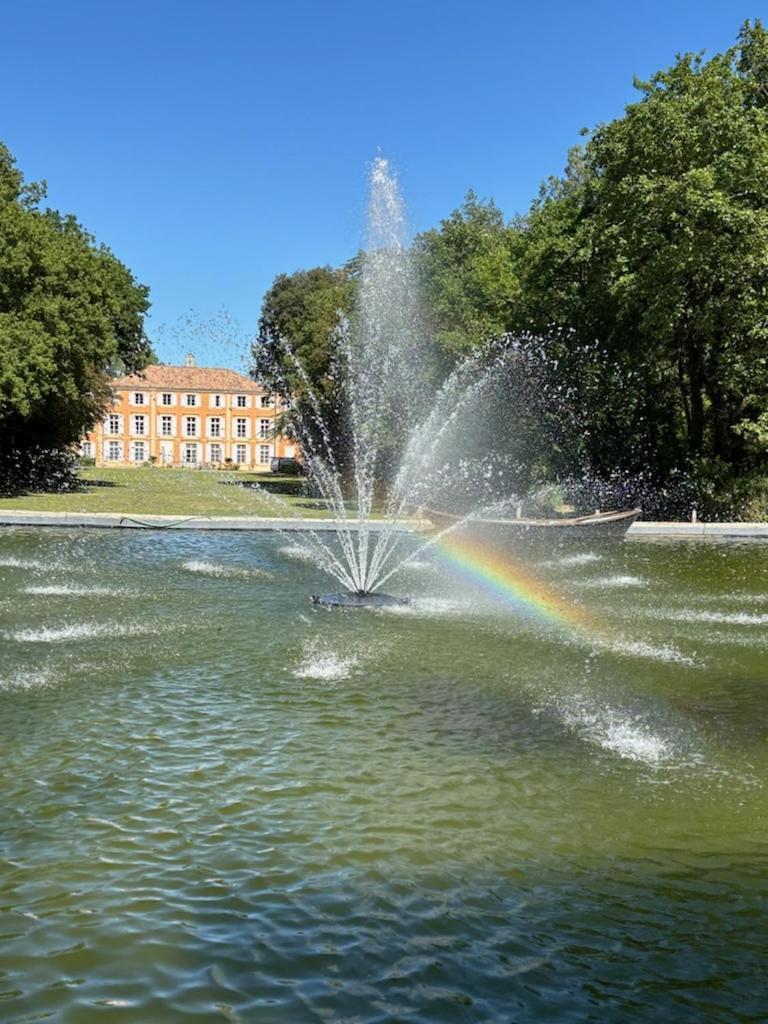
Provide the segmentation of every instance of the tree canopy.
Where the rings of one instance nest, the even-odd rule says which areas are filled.
[[[483,202],[470,190],[459,209],[443,220],[438,228],[422,233],[415,239],[413,247],[420,280],[425,319],[438,346],[451,356],[458,356],[507,331],[520,297],[520,281],[517,263],[520,240],[517,233],[506,226],[502,213],[492,201]]]
[[[8,149],[0,143],[0,479],[23,479],[35,452],[68,449],[102,414],[109,399],[109,372],[139,370],[151,359],[151,349],[143,328],[143,317],[149,305],[148,291],[106,247],[95,242],[73,217],[39,207],[46,194],[44,183],[26,183]]]
[[[526,254],[523,266],[524,317],[541,329],[553,321],[574,330],[568,367],[584,345],[593,345],[594,359],[579,371],[582,395],[602,438],[590,455],[601,467],[653,465],[660,474],[684,463],[748,470],[765,456],[750,440],[768,399],[766,348],[768,325],[768,112],[763,83],[768,42],[762,25],[746,23],[734,48],[706,62],[700,55],[683,54],[671,68],[636,84],[641,96],[620,119],[596,128],[564,179],[549,184],[532,208],[525,224]]]
[[[291,349],[321,394],[330,394],[333,390],[333,366],[336,356],[334,333],[339,326],[340,312],[349,313],[353,283],[347,269],[336,269],[326,266],[288,274],[279,274],[263,299],[257,343],[254,348],[258,375],[280,391],[282,379],[286,379],[293,394],[302,394],[303,385],[282,344],[288,341]]]
[[[326,266],[278,276],[263,299],[258,336],[253,347],[253,375],[271,389],[292,401],[292,411],[284,428],[290,432],[290,418],[302,416],[307,431],[314,433],[318,413],[327,425],[333,438],[339,434],[342,412],[339,402],[339,353],[336,335],[343,315],[350,313],[354,288],[354,267],[334,268]],[[310,401],[310,388],[317,405]]]

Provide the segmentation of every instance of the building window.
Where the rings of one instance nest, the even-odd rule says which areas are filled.
[[[81,455],[84,457],[93,457],[93,443],[89,441],[83,441],[80,447]]]
[[[185,406],[191,407],[195,407],[197,404],[197,394],[189,393],[184,395],[184,402]]]
[[[133,393],[133,404],[137,405],[141,405],[145,404],[145,395],[142,393]]]
[[[235,461],[238,463],[246,463],[247,459],[247,445],[243,444],[236,444],[235,447]]]
[[[271,454],[271,449],[270,445],[261,444],[259,447],[259,462],[262,464],[266,464],[270,462]]]
[[[144,442],[133,442],[132,449],[132,460],[136,462],[142,462],[146,460],[146,446]]]
[[[247,429],[247,424],[248,422],[246,418],[236,418],[235,422],[236,432],[236,437],[241,438],[245,438],[248,436]]]
[[[259,424],[259,438],[269,438],[271,433],[271,420],[267,419],[260,419]]]
[[[145,415],[135,415],[133,418],[133,433],[137,435],[143,435],[146,433],[145,426]]]
[[[164,406],[169,406],[173,404],[172,399],[172,393],[161,393],[161,404]]]
[[[222,437],[221,424],[221,417],[211,417],[209,423],[209,436],[214,437]]]
[[[222,462],[222,445],[215,443],[210,445],[210,461],[215,463]]]
[[[164,441],[160,443],[160,457],[163,464],[168,465],[172,464],[173,460],[173,442]]]
[[[239,408],[247,408],[247,395],[236,395],[236,406]]]
[[[164,436],[173,436],[173,417],[169,415],[163,415],[160,419],[160,433]]]
[[[262,395],[260,398],[260,406],[263,408],[271,408],[273,403],[272,397],[268,395]]]
[[[108,422],[107,426],[109,434],[115,435],[120,433],[120,414],[110,414],[108,418]]]
[[[223,398],[221,394],[217,394],[212,396],[212,406],[218,408],[223,407]]]
[[[197,417],[191,416],[187,416],[185,419],[185,436],[192,437],[197,436]]]
[[[188,444],[184,446],[184,460],[185,464],[196,464],[198,460],[197,455],[198,449],[196,444]]]
[[[108,442],[106,456],[109,461],[118,461],[122,459],[122,446],[121,442],[115,441]]]

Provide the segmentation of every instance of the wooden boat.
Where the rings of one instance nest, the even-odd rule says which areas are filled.
[[[574,539],[583,540],[600,540],[606,538],[622,538],[641,512],[639,508],[623,511],[596,512],[589,515],[565,518],[538,519],[532,518],[471,518],[459,526],[464,517],[424,507],[421,512],[436,528],[442,530],[454,526],[458,531],[487,536],[495,540],[514,539],[542,539],[557,542]]]

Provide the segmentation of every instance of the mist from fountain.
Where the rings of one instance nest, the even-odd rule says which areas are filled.
[[[338,386],[348,445],[347,463],[342,467],[322,410],[322,404],[304,367],[292,351],[289,339],[281,339],[282,354],[302,383],[304,403],[293,411],[293,423],[307,475],[338,523],[334,543],[310,528],[306,536],[317,563],[354,595],[371,595],[426,546],[436,540],[434,536],[415,551],[402,521],[438,494],[449,477],[454,482],[464,474],[477,476],[477,459],[471,466],[454,457],[447,442],[458,431],[470,429],[472,414],[505,357],[470,357],[460,363],[439,388],[433,383],[426,333],[422,328],[415,271],[407,241],[404,208],[398,182],[386,159],[378,157],[371,168],[366,247],[362,258],[356,304],[350,318],[341,318],[335,342],[339,353]]]

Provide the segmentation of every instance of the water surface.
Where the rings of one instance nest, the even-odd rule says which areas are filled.
[[[592,634],[521,615],[452,577],[436,556],[426,553],[390,589],[415,597],[409,608],[377,613],[340,613],[309,607],[308,593],[330,589],[297,540],[273,535],[18,530],[0,533],[0,1017],[4,1022],[305,1021],[762,1021],[768,1001],[766,978],[766,769],[768,765],[768,549],[755,544],[628,543],[593,549],[530,552],[532,571],[588,611]]]

